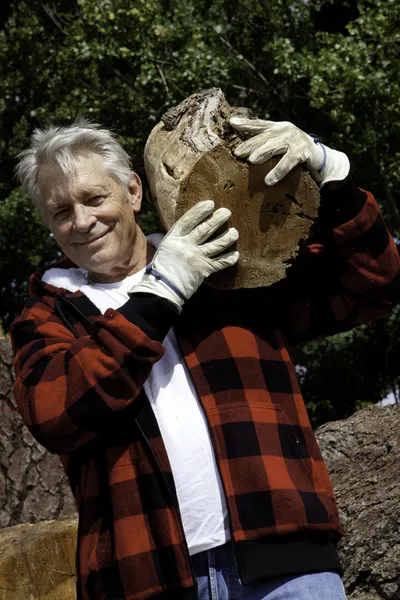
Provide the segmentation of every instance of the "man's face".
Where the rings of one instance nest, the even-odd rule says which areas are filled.
[[[55,239],[65,254],[76,264],[94,274],[111,274],[119,271],[123,272],[131,260],[136,236],[136,227],[135,214],[140,209],[142,193],[140,178],[134,172],[129,187],[125,190],[111,177],[105,172],[102,158],[98,154],[91,153],[76,157],[76,170],[73,176],[66,177],[58,166],[48,165],[41,169],[39,179],[42,202],[40,209],[45,222],[54,235]]]

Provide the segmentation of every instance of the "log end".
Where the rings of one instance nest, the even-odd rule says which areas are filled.
[[[237,160],[228,147],[222,144],[203,155],[185,181],[176,206],[175,220],[200,200],[213,199],[217,207],[228,207],[233,213],[228,225],[237,228],[240,236],[236,246],[240,253],[239,263],[234,267],[225,270],[209,278],[208,282],[211,286],[221,289],[247,288],[268,286],[283,278],[288,268],[298,253],[299,243],[307,237],[317,215],[319,203],[319,195],[315,184],[308,172],[301,166],[297,166],[283,181],[272,187],[267,187],[264,182],[264,177],[277,163],[279,159],[275,157],[262,165],[250,165],[245,161]]]
[[[193,205],[202,200],[213,199],[217,207],[229,207],[232,211],[230,225],[238,229],[240,236],[237,247],[240,252],[239,264],[210,278],[209,284],[224,289],[268,286],[284,277],[288,266],[297,254],[300,241],[306,239],[317,214],[319,203],[318,188],[307,171],[301,166],[296,167],[284,180],[271,188],[264,185],[264,178],[277,162],[277,157],[261,165],[251,165],[246,161],[236,158],[233,151],[243,138],[228,124],[232,116],[250,116],[248,109],[230,107],[220,89],[214,88],[192,95],[176,107],[170,109],[150,134],[145,149],[145,166],[151,192],[163,227],[167,230]]]
[[[46,600],[53,597],[59,600],[76,600],[76,584],[75,561],[77,530],[77,521],[75,517],[47,521],[35,524],[24,524],[0,530],[0,585],[3,600]]]

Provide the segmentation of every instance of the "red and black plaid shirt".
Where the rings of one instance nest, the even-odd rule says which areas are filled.
[[[348,179],[338,186],[326,185],[322,192],[320,223],[322,243],[306,246],[283,281],[267,288],[218,292],[205,285],[188,301],[179,317],[168,303],[151,295],[135,295],[119,310],[108,309],[103,316],[81,292],[73,293],[44,284],[38,274],[32,277],[29,302],[12,327],[16,374],[15,395],[18,407],[31,433],[43,446],[60,455],[77,502],[79,521],[77,558],[78,600],[140,600],[153,597],[192,600],[198,595],[183,531],[171,469],[157,422],[142,387],[154,363],[163,356],[162,340],[173,325],[207,420],[227,500],[238,573],[243,584],[265,577],[340,568],[334,545],[342,533],[331,484],[307,416],[289,349],[293,344],[340,332],[388,314],[399,297],[399,255],[371,194],[360,190]]]

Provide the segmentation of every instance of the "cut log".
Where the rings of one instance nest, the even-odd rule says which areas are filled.
[[[237,247],[240,252],[239,264],[212,277],[209,281],[213,286],[221,288],[258,287],[269,285],[283,278],[289,265],[298,252],[300,241],[307,238],[318,211],[319,201],[318,189],[307,170],[298,165],[283,181],[272,187],[265,187],[264,177],[280,159],[274,157],[262,165],[250,165],[247,161],[236,158],[232,152],[242,140],[228,122],[231,116],[249,116],[249,110],[242,108],[234,108],[229,105],[220,89],[214,88],[191,96],[178,106],[169,110],[150,134],[146,144],[144,156],[146,172],[152,196],[162,224],[167,231],[185,211],[201,200],[213,199],[217,207],[225,206],[233,210],[230,225],[238,229],[240,236]]]
[[[338,546],[345,571],[343,579],[349,600],[398,600],[400,596],[400,499],[398,477],[400,457],[400,405],[381,407],[371,406],[356,413],[348,419],[325,424],[316,431],[317,439],[328,469],[334,489],[345,534]]]
[[[0,530],[0,587],[2,600],[76,600],[76,584],[75,559],[77,528],[77,518],[65,518],[57,521],[48,521],[37,524],[23,524]]]

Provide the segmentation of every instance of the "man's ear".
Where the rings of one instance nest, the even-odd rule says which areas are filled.
[[[141,207],[143,191],[142,187],[142,183],[140,177],[135,172],[131,172],[131,176],[130,181],[128,185],[129,198],[134,211],[138,213]]]

